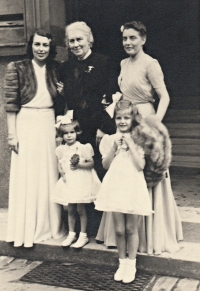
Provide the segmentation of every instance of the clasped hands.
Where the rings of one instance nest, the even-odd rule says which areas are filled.
[[[122,146],[125,145],[127,149],[131,147],[134,143],[132,138],[130,138],[132,137],[128,135],[127,137],[127,135],[125,136],[122,134],[121,136],[117,135],[114,141],[114,144],[116,148],[116,151],[119,147],[120,148],[124,147]]]

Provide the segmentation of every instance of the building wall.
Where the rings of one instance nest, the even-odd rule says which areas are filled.
[[[125,57],[121,42],[121,34],[119,28],[125,22],[134,19],[142,20],[146,23],[148,30],[148,35],[146,48],[148,53],[159,60],[164,72],[167,86],[171,99],[170,107],[174,109],[195,109],[199,108],[200,85],[200,66],[199,62],[200,58],[199,21],[199,9],[198,0],[106,0],[38,0],[1,0],[0,7],[0,55],[11,55],[6,57],[0,58],[0,122],[1,126],[0,137],[0,207],[6,207],[8,202],[8,188],[10,161],[10,153],[7,146],[7,137],[6,116],[4,111],[3,94],[2,86],[6,66],[9,61],[19,59],[23,56],[12,56],[15,55],[24,54],[25,50],[19,51],[18,46],[14,46],[12,53],[8,51],[8,47],[1,46],[4,41],[10,42],[19,40],[15,30],[9,34],[1,33],[6,26],[3,16],[2,15],[11,15],[23,13],[24,29],[24,35],[22,40],[26,42],[35,29],[42,28],[51,32],[55,38],[59,46],[58,50],[59,52],[58,59],[63,60],[67,58],[66,49],[62,47],[64,44],[64,28],[65,24],[77,20],[82,20],[87,22],[91,26],[95,39],[94,50],[114,57],[118,62]],[[11,37],[13,34],[15,38]]]
[[[0,122],[1,126],[0,137],[0,207],[7,207],[8,203],[8,188],[10,164],[10,151],[8,150],[7,139],[7,134],[6,115],[4,110],[3,89],[3,80],[6,67],[9,62],[25,58],[25,52],[26,44],[31,34],[37,29],[44,29],[52,33],[58,45],[58,51],[57,60],[65,60],[67,57],[67,50],[61,46],[64,46],[64,29],[66,20],[65,9],[65,4],[64,0],[14,0],[1,0],[0,3],[0,76]]]
[[[85,21],[91,26],[95,39],[94,50],[101,52],[115,58],[118,62],[125,57],[127,57],[124,53],[121,40],[120,26],[127,21],[136,20],[141,20],[146,24],[148,32],[146,47],[146,51],[160,62],[165,75],[165,79],[171,98],[171,108],[176,109],[195,109],[199,108],[200,87],[200,50],[199,27],[199,0],[109,0],[105,1],[101,0],[77,0],[73,2],[65,0],[74,7],[70,11],[75,11],[75,5],[77,12],[69,15],[68,19],[76,19]]]

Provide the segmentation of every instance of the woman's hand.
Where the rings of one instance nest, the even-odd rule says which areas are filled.
[[[64,85],[61,81],[56,83],[57,87],[58,94],[59,92],[61,94],[63,91]]]
[[[11,136],[13,137],[8,137],[8,145],[10,150],[12,150],[17,154],[18,154],[18,150],[19,146],[18,140],[16,136]]]
[[[9,149],[14,151],[17,155],[18,154],[18,150],[19,146],[17,135],[16,126],[16,116],[17,116],[16,112],[7,112],[7,116],[8,134],[8,141]]]
[[[64,171],[60,171],[60,174],[64,183],[66,183],[65,172]]]

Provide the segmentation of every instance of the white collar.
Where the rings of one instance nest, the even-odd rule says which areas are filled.
[[[66,148],[71,149],[76,149],[77,148],[78,150],[78,147],[80,143],[81,142],[76,141],[73,145],[67,145],[67,143],[65,143]]]
[[[78,58],[78,60],[81,60],[79,61],[87,59],[92,52],[91,49],[89,49],[85,56],[81,59]]]

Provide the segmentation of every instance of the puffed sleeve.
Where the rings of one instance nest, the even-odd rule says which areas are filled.
[[[7,67],[5,76],[4,81],[4,95],[6,104],[5,107],[6,112],[17,112],[20,110],[21,104],[20,106],[19,88],[18,73],[14,62],[10,62]]]
[[[92,147],[91,144],[87,143],[88,144],[82,145],[82,155],[84,159],[89,159],[94,156],[94,152]]]
[[[160,65],[156,59],[153,59],[149,65],[148,64],[147,71],[147,76],[152,85],[153,88],[156,89],[167,87],[165,86],[164,77],[164,76]]]
[[[106,135],[104,135],[100,143],[99,150],[102,156],[102,159],[104,159],[108,154],[113,144],[113,140],[112,136]]]

